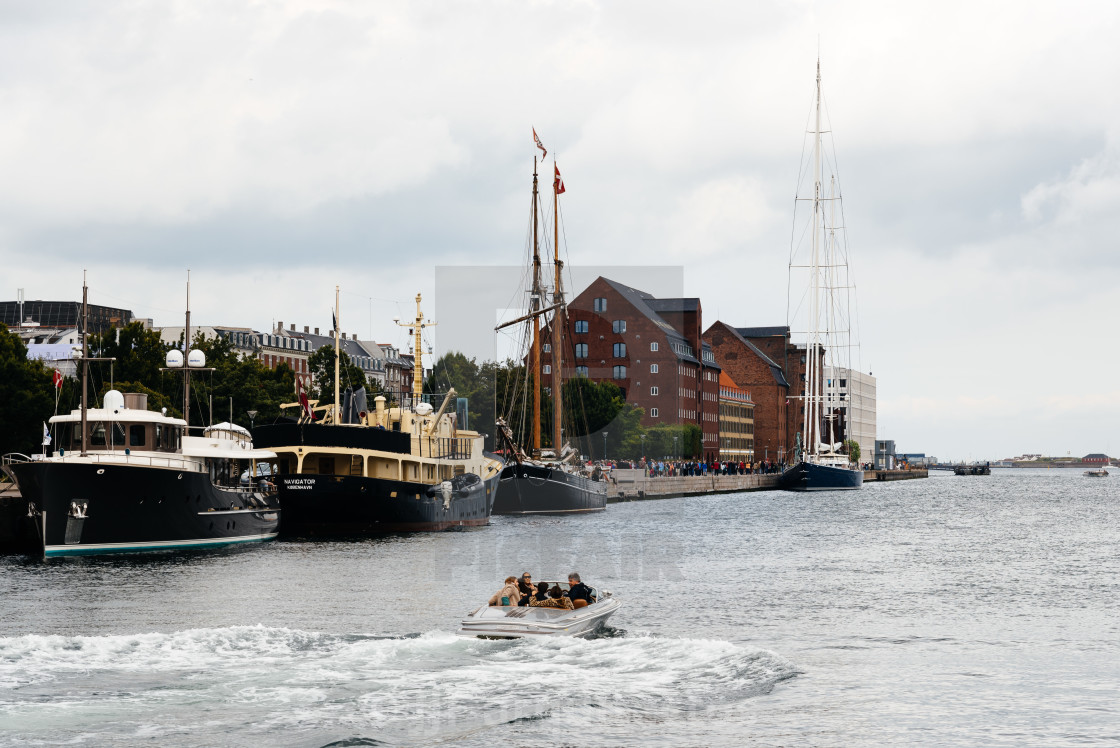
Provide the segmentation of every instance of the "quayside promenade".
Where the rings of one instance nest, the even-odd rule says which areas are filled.
[[[777,490],[778,474],[717,475],[657,477],[649,477],[643,469],[617,469],[612,472],[612,481],[608,488],[608,502],[612,503],[650,499],[659,499],[750,491]],[[865,471],[864,478],[865,483],[876,481],[892,481],[923,478],[929,477],[926,469],[907,470],[875,470]]]

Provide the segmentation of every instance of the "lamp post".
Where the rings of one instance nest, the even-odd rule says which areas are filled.
[[[247,414],[250,418],[251,424],[250,428],[250,432],[254,431],[253,430],[253,426],[255,419],[256,415],[258,414],[258,410],[247,410]]]
[[[646,438],[646,434],[642,433],[640,437],[642,444],[642,458],[644,459],[646,455],[645,454],[644,444]]]
[[[674,435],[673,440],[674,446],[673,451],[674,459],[678,459],[679,456],[677,447],[678,441],[678,436]]]
[[[607,442],[608,432],[603,430],[604,449],[603,456],[604,461],[606,458],[607,446]]]

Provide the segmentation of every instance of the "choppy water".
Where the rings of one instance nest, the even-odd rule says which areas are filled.
[[[772,492],[613,505],[602,516],[494,520],[492,526],[468,532],[330,544],[286,542],[218,553],[105,559],[0,559],[0,745],[587,745],[1063,745],[1120,743],[1120,523],[1116,520],[1120,479],[1087,480],[1077,471],[1003,471],[989,478],[937,475],[926,481],[868,485],[862,492],[806,496]],[[573,568],[625,601],[606,635],[592,640],[490,642],[453,637],[456,619],[491,594],[508,574],[563,575]]]

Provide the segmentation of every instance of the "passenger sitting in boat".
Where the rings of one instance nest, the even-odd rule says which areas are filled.
[[[511,576],[506,578],[503,588],[493,595],[488,602],[490,606],[513,605],[519,605],[520,595],[517,583],[517,577]]]
[[[570,610],[574,610],[574,604],[569,598],[565,597],[561,589],[557,586],[553,586],[548,592],[548,599],[539,602],[535,597],[530,601],[530,605],[534,607],[540,607],[557,608]]]
[[[570,588],[567,595],[573,602],[577,600],[584,600],[587,605],[594,604],[595,600],[592,594],[591,588],[581,582],[580,577],[578,573],[572,572],[568,578]]]
[[[525,606],[529,605],[529,599],[534,593],[534,589],[531,574],[526,571],[518,582],[519,591],[521,595],[520,606]]]
[[[548,582],[541,582],[537,584],[536,592],[533,594],[532,599],[538,602],[548,600]],[[535,603],[530,602],[530,606]]]

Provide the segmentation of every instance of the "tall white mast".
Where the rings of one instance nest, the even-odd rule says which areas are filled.
[[[819,347],[820,243],[820,227],[822,219],[821,202],[821,91],[820,63],[819,58],[817,64],[814,145],[814,184],[812,244],[810,267],[811,283],[810,316],[808,330],[805,395],[805,408],[802,432],[806,441],[804,448],[809,454],[816,454],[818,412]]]

